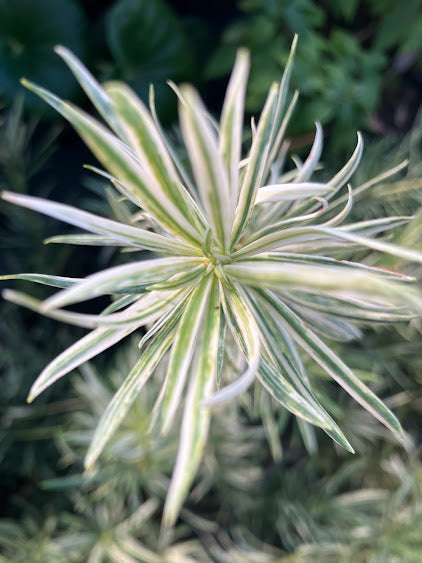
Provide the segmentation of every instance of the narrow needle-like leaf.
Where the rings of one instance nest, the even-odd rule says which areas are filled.
[[[202,456],[207,437],[210,418],[209,409],[204,406],[204,402],[211,392],[215,384],[217,364],[220,323],[220,309],[218,305],[218,289],[217,280],[214,279],[209,295],[208,303],[204,312],[203,321],[198,338],[191,366],[191,374],[186,397],[179,445],[175,467],[164,507],[163,522],[164,526],[173,526],[195,475]]]

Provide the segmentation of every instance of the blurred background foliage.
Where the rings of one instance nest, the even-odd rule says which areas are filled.
[[[121,365],[135,363],[138,342],[110,352],[44,393],[32,406],[24,404],[29,387],[41,368],[79,335],[79,329],[62,325],[0,302],[1,379],[0,414],[0,562],[209,562],[411,562],[422,561],[422,478],[421,321],[365,331],[362,341],[336,345],[341,356],[395,409],[408,434],[407,449],[398,446],[385,430],[314,369],[314,385],[332,398],[330,406],[357,451],[355,457],[338,450],[322,434],[296,422],[259,390],[253,390],[214,419],[207,452],[173,538],[160,538],[160,516],[176,449],[176,433],[161,441],[147,433],[153,403],[160,387],[160,373],[138,400],[101,459],[97,474],[83,475],[82,458],[101,412],[122,380]],[[271,81],[278,79],[286,61],[294,32],[301,36],[292,81],[301,94],[288,135],[292,148],[300,154],[311,143],[316,119],[324,124],[326,173],[351,151],[357,128],[365,131],[366,149],[363,162],[354,179],[357,185],[408,158],[408,166],[395,176],[356,196],[353,214],[360,219],[391,214],[417,217],[393,239],[411,247],[422,247],[422,115],[417,116],[422,90],[422,0],[245,0],[205,3],[183,0],[0,0],[0,188],[72,203],[107,216],[122,214],[104,182],[81,170],[81,163],[93,161],[72,130],[18,83],[23,75],[80,104],[85,103],[69,71],[52,50],[57,43],[71,48],[101,80],[123,79],[147,100],[149,84],[154,82],[158,112],[171,136],[179,138],[174,124],[178,105],[165,80],[194,82],[216,115],[220,112],[222,97],[237,48],[242,45],[252,50],[252,67],[246,107],[251,116],[258,114]],[[80,276],[130,257],[99,249],[41,244],[47,237],[63,233],[63,225],[0,202],[0,273],[39,272]],[[405,266],[392,258],[381,266],[400,269]],[[422,271],[405,268],[422,280]],[[360,257],[377,264],[374,255]]]

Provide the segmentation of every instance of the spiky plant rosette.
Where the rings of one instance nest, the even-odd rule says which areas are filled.
[[[318,427],[349,451],[351,446],[331,416],[324,409],[301,363],[299,349],[303,350],[364,407],[400,437],[403,431],[394,415],[321,339],[320,335],[347,340],[360,334],[354,324],[407,320],[422,310],[422,299],[407,276],[345,260],[361,247],[421,262],[422,254],[370,236],[407,222],[409,217],[391,217],[341,226],[352,206],[352,189],[344,199],[342,193],[357,166],[362,152],[361,136],[352,157],[336,175],[325,183],[311,181],[322,151],[322,132],[319,124],[309,157],[294,170],[280,175],[285,154],[283,137],[298,94],[286,103],[296,38],[282,80],[272,85],[258,123],[252,122],[252,144],[242,160],[243,113],[249,62],[247,51],[239,51],[228,86],[219,125],[206,110],[198,94],[189,84],[177,88],[181,129],[189,160],[189,171],[179,160],[160,126],[151,97],[150,112],[127,86],[114,81],[101,86],[66,48],[57,48],[109,127],[33,83],[22,82],[68,119],[103,166],[114,187],[141,209],[143,221],[139,226],[112,221],[78,209],[38,198],[5,192],[2,198],[77,226],[92,234],[64,236],[58,241],[146,250],[159,255],[110,268],[81,280],[30,273],[19,277],[63,289],[41,303],[18,292],[6,291],[4,297],[57,319],[94,329],[50,363],[35,382],[28,397],[30,401],[59,378],[140,328],[153,323],[142,339],[140,357],[103,414],[86,456],[86,468],[91,468],[136,397],[163,358],[168,362],[165,380],[155,407],[154,427],[166,434],[175,423],[178,404],[184,399],[178,454],[164,509],[163,524],[173,526],[199,465],[206,440],[212,408],[242,394],[256,378],[283,407]],[[67,311],[63,307],[106,294],[117,296],[112,305],[97,316]],[[232,380],[225,359],[226,344],[240,348],[247,366],[243,374]],[[345,204],[332,215],[323,214],[339,196]]]

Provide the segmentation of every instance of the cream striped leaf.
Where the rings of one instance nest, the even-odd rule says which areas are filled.
[[[157,365],[173,341],[175,328],[180,317],[181,312],[178,308],[177,314],[172,316],[156,335],[126,378],[124,382],[120,387],[107,407],[98,424],[86,455],[84,465],[89,470],[95,463],[106,445],[119,425],[126,415],[142,388],[148,380]]]
[[[261,253],[268,252],[275,249],[280,249],[290,246],[289,250],[296,251],[291,248],[292,242],[303,242],[303,249],[314,246],[317,250],[321,245],[320,236],[330,239],[345,241],[360,246],[372,249],[410,261],[422,263],[422,252],[377,239],[364,236],[339,228],[333,228],[321,226],[307,226],[305,227],[295,227],[274,232],[266,235],[249,243],[233,253],[232,257],[236,260],[244,257],[251,256]],[[379,231],[383,231],[387,228],[391,228],[391,220],[386,223],[384,222],[377,227]],[[409,218],[396,218],[394,224],[406,222]]]
[[[27,401],[31,402],[43,391],[60,378],[87,361],[91,359],[112,346],[126,337],[138,327],[135,325],[128,328],[115,329],[99,328],[89,333],[75,343],[54,359],[41,373],[32,386]]]
[[[105,90],[113,101],[116,114],[125,132],[125,136],[144,170],[148,170],[149,176],[157,181],[162,191],[174,204],[185,218],[189,219],[198,231],[199,235],[205,232],[205,220],[199,213],[198,208],[194,206],[189,193],[183,185],[161,136],[150,114],[145,106],[132,90],[124,84],[117,82],[110,82],[105,85]]]
[[[230,401],[248,389],[255,379],[259,364],[260,358],[260,342],[259,331],[253,316],[247,304],[246,300],[242,295],[239,288],[226,280],[225,287],[225,294],[224,305],[226,317],[230,320],[232,329],[236,338],[241,346],[244,355],[248,363],[248,368],[241,376],[215,393],[203,403],[209,406],[216,406]]]
[[[203,405],[215,385],[218,356],[218,349],[220,325],[220,312],[217,279],[213,278],[209,296],[204,313],[190,369],[190,376],[184,408],[179,445],[176,461],[164,508],[163,525],[170,527],[174,525],[193,480],[202,457],[207,438],[210,419],[209,409]]]
[[[179,104],[180,121],[183,135],[188,152],[200,199],[204,208],[207,220],[218,245],[223,252],[227,253],[230,246],[230,235],[234,214],[234,207],[230,193],[229,180],[222,156],[219,150],[218,141],[215,131],[206,116],[205,109],[196,91],[191,86],[183,86],[182,91],[186,104]]]
[[[9,280],[22,280],[40,284],[53,287],[62,288],[66,288],[71,286],[78,282],[82,281],[84,278],[74,278],[34,273],[23,273],[21,274],[8,275],[0,276],[0,280],[4,281]]]
[[[98,315],[78,313],[59,309],[46,310],[43,302],[20,292],[9,290],[4,290],[2,296],[7,300],[44,315],[50,318],[78,326],[91,329],[104,326],[110,328],[121,328],[133,326],[139,327],[153,321],[158,317],[162,316],[172,305],[181,300],[188,290],[184,288],[176,291],[158,292],[150,292],[140,297],[124,311],[103,313]]]
[[[270,147],[273,122],[275,115],[277,102],[278,84],[273,84],[270,90],[263,110],[258,125],[257,131],[253,138],[252,144],[245,169],[242,179],[237,207],[231,237],[233,247],[241,236],[252,213],[255,202],[256,194],[263,181]]]
[[[300,199],[318,196],[324,196],[334,189],[330,186],[322,183],[305,182],[303,183],[290,183],[270,185],[263,186],[258,189],[255,203],[258,204],[279,201],[294,201]]]
[[[279,401],[283,398],[283,404],[299,417],[306,413],[305,417],[308,421],[321,427],[331,438],[348,451],[353,452],[352,447],[336,423],[322,407],[316,398],[311,388],[298,353],[294,344],[290,342],[288,334],[261,303],[257,301],[248,293],[253,307],[256,319],[262,333],[266,347],[277,368],[278,381],[274,379],[274,374],[269,371],[260,372],[258,377],[263,377],[267,390]],[[286,395],[289,385],[293,386],[294,390],[303,398],[303,402],[298,404],[287,400]]]
[[[403,431],[396,417],[369,388],[360,381],[355,375],[330,348],[323,343],[287,306],[270,291],[262,290],[256,290],[259,295],[269,304],[273,312],[277,314],[298,344],[340,385],[360,404],[387,427],[401,440],[403,439]]]
[[[62,307],[102,295],[123,292],[143,291],[151,284],[166,280],[176,274],[184,272],[201,264],[203,260],[199,258],[177,257],[170,257],[139,261],[113,267],[89,276],[82,281],[50,297],[44,303],[45,310]]]
[[[220,124],[220,151],[223,157],[229,179],[229,186],[231,194],[232,205],[234,210],[237,203],[239,187],[239,165],[241,158],[241,151],[243,127],[243,121],[246,87],[250,64],[250,60],[249,53],[245,50],[239,50],[236,59],[227,90],[223,106]]]
[[[213,284],[213,276],[207,276],[198,284],[190,297],[180,321],[171,352],[166,378],[164,385],[160,409],[162,418],[161,430],[164,435],[168,432],[174,420],[177,408],[180,402],[189,369],[196,345],[200,327],[204,320],[205,311],[207,311]]]
[[[200,251],[187,243],[166,237],[162,235],[127,225],[86,212],[68,205],[54,202],[41,198],[4,191],[1,195],[3,199],[14,204],[36,211],[97,234],[109,236],[119,242],[157,252],[188,255],[200,255]]]
[[[260,287],[278,290],[288,289],[296,291],[305,290],[326,293],[341,296],[346,294],[369,297],[381,296],[390,300],[392,304],[404,304],[422,313],[422,297],[414,288],[407,288],[403,292],[403,285],[396,283],[370,272],[358,269],[332,266],[322,266],[292,263],[279,263],[262,260],[258,262],[239,262],[223,266],[224,273],[244,284],[254,287]]]
[[[137,160],[127,152],[120,141],[95,119],[44,89],[28,81],[24,80],[22,84],[42,98],[71,123],[94,154],[106,169],[119,180],[138,202],[140,206],[153,216],[156,221],[160,224],[170,233],[187,241],[196,243],[200,240],[198,233],[187,219],[162,190],[159,184],[147,169],[142,168]],[[120,186],[116,182],[116,187]]]
[[[55,51],[66,63],[85,92],[100,114],[115,132],[119,136],[124,139],[124,132],[118,120],[115,115],[112,101],[103,88],[87,69],[71,51],[65,47],[61,46],[56,46]]]

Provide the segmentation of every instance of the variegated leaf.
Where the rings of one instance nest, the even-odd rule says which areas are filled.
[[[205,310],[190,369],[190,376],[185,403],[181,429],[180,439],[176,461],[164,508],[163,522],[166,527],[174,525],[190,486],[194,478],[203,453],[207,438],[210,416],[209,409],[203,404],[209,396],[215,384],[217,366],[218,348],[220,325],[220,313],[217,280],[214,278]]]

